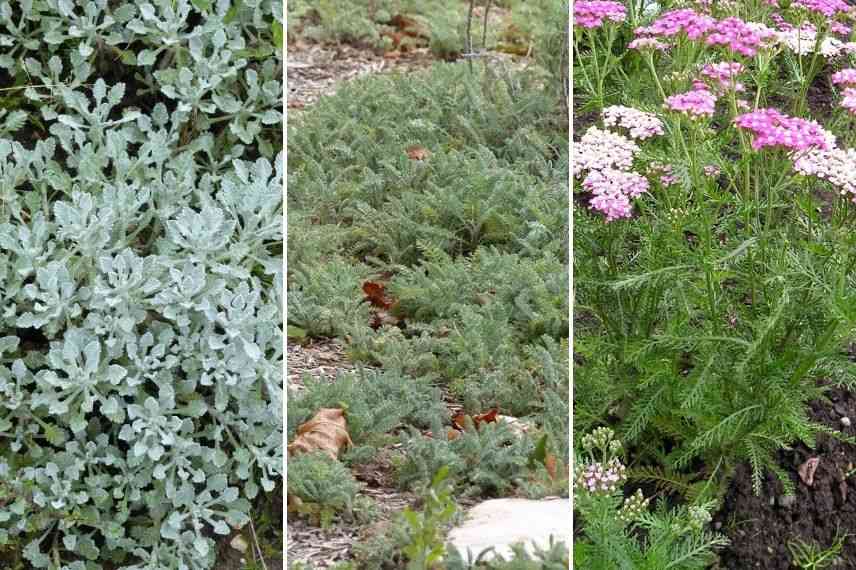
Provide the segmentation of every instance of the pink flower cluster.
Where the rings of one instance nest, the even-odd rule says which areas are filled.
[[[574,3],[574,24],[586,28],[596,28],[602,26],[605,20],[615,23],[620,23],[624,21],[626,17],[626,9],[620,2],[600,0],[579,0]]]
[[[611,127],[620,127],[628,129],[631,138],[640,140],[644,140],[664,133],[662,121],[653,114],[636,109],[624,106],[615,105],[605,108],[602,113],[604,124]]]
[[[765,42],[765,37],[753,26],[736,17],[730,17],[717,22],[713,30],[706,38],[706,44],[710,46],[721,45],[726,46],[731,51],[747,57],[754,57],[759,49],[763,47]]]
[[[806,176],[813,176],[825,180],[838,188],[842,194],[850,194],[854,202],[856,202],[856,150],[834,148],[830,150],[813,149],[794,155],[794,169],[799,173]]]
[[[795,27],[784,19],[784,17],[779,12],[775,12],[770,15],[770,20],[775,24],[777,29],[781,31],[791,30]]]
[[[593,126],[589,128],[580,141],[573,145],[572,154],[573,169],[574,178],[587,171],[613,168],[625,170],[631,167],[636,154],[640,151],[639,147],[631,140],[619,134]]]
[[[845,37],[850,35],[852,28],[849,26],[840,22],[834,21],[830,23],[830,30],[834,33]]]
[[[788,116],[773,108],[765,108],[743,114],[735,118],[734,122],[737,127],[749,131],[753,134],[752,147],[757,150],[767,147],[780,147],[793,151],[803,151],[813,148],[828,149],[835,145],[835,137],[820,126],[817,122]]]
[[[611,493],[617,490],[619,485],[626,479],[626,468],[617,458],[613,458],[605,465],[599,462],[595,462],[588,465],[580,471],[575,480],[576,486],[592,494],[604,494]]]
[[[807,10],[819,13],[829,18],[833,17],[840,13],[847,13],[851,8],[849,4],[843,0],[794,0],[792,6],[806,8]]]
[[[648,190],[649,186],[648,180],[635,172],[612,169],[606,169],[601,171],[596,170],[590,172],[583,182],[583,187],[592,192],[593,197],[590,201],[591,208],[605,214],[607,223],[616,219],[629,217],[632,211],[631,198],[635,198]]]
[[[701,14],[691,9],[679,9],[667,12],[654,21],[650,26],[637,28],[635,32],[638,37],[652,37],[656,36],[668,38],[685,33],[689,39],[699,39],[715,27],[716,21],[712,16]]]
[[[736,77],[744,71],[744,66],[738,62],[718,62],[720,63],[707,64],[702,67],[700,74],[704,77],[713,80],[720,91],[727,91],[733,89],[737,92],[745,91],[745,86],[741,83],[737,82]]]
[[[732,51],[748,57],[754,56],[758,50],[775,40],[775,32],[762,24],[744,21],[733,16],[719,21],[709,15],[697,12],[691,9],[678,9],[667,12],[654,21],[650,26],[637,28],[635,32],[637,39],[632,42],[629,47],[651,47],[651,40],[675,37],[684,32],[688,39],[695,40],[704,39],[708,46],[725,45]],[[648,40],[644,44],[641,40]]]
[[[856,68],[845,68],[833,74],[831,78],[833,84],[837,85],[852,86],[856,86]]]
[[[692,119],[711,117],[714,113],[717,99],[715,95],[706,89],[697,89],[685,93],[668,96],[664,104],[664,107],[673,111],[687,113]]]

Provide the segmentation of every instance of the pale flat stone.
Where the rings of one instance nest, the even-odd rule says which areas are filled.
[[[474,557],[489,547],[495,547],[495,554],[508,558],[511,553],[511,545],[523,542],[528,552],[533,553],[536,545],[543,549],[548,549],[551,535],[555,542],[563,542],[570,546],[571,524],[571,509],[568,499],[555,499],[538,501],[523,499],[497,499],[483,502],[469,510],[466,514],[463,525],[452,530],[448,536],[448,543],[458,549],[466,561],[469,550]]]

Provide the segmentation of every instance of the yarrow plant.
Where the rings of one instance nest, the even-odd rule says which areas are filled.
[[[831,18],[839,15],[848,13],[852,11],[853,7],[844,0],[794,0],[792,6],[796,8],[803,8],[812,12],[818,13],[828,18]]]
[[[852,16],[834,2],[778,2],[663,2],[642,18],[625,48],[641,50],[628,55],[618,51],[623,73],[615,73],[609,106],[656,109],[665,134],[636,142],[640,147],[629,170],[643,173],[651,185],[641,198],[624,200],[613,191],[607,215],[578,210],[574,218],[577,309],[584,317],[575,336],[575,428],[581,432],[609,423],[625,442],[628,486],[642,480],[686,501],[682,522],[674,526],[692,534],[710,523],[707,501],[726,493],[734,475],[746,468],[755,493],[769,492],[767,473],[790,494],[794,469],[780,461],[783,447],[800,441],[809,447],[839,433],[816,422],[815,406],[833,386],[856,387],[856,367],[846,354],[856,323],[856,235],[853,231],[856,191],[856,160],[850,111],[856,108],[856,73],[851,62],[829,60],[850,50],[843,36]],[[585,547],[577,562],[586,568],[669,567],[670,559],[646,566],[631,557],[611,559],[609,552],[623,544],[620,524],[643,525],[639,535],[649,538],[643,495],[609,494],[609,459],[589,457],[581,440],[576,478]],[[831,106],[814,92],[831,82],[837,95]],[[726,504],[722,517],[745,514],[743,507]],[[785,567],[786,563],[774,552],[759,562]],[[606,518],[607,504],[619,513],[615,526]],[[632,203],[632,222],[615,222]],[[722,557],[726,566],[733,564],[742,547]],[[594,188],[582,178],[575,180],[575,190]]]
[[[835,145],[835,137],[815,121],[788,116],[773,108],[765,108],[740,115],[734,119],[734,123],[738,128],[749,131],[753,136],[751,145],[753,149],[759,150],[766,147],[779,147],[791,151],[801,151],[813,148],[827,150]]]
[[[626,7],[620,2],[604,0],[582,0],[574,3],[574,25],[586,28],[597,28],[602,26],[604,22],[619,23],[624,22],[626,15]]]
[[[723,46],[728,48],[731,52],[748,58],[753,57],[766,45],[767,38],[741,19],[734,17],[730,17],[717,22],[710,32],[705,41],[708,46]]]
[[[733,90],[739,92],[745,91],[745,86],[736,79],[740,74],[744,72],[745,68],[740,62],[720,62],[703,65],[700,71],[700,75],[705,78],[712,80],[716,89],[722,92]]]
[[[799,153],[794,156],[794,170],[805,176],[812,176],[827,181],[844,195],[849,195],[852,201],[856,202],[856,150],[835,148],[830,150],[814,149]]]
[[[607,222],[630,217],[633,209],[632,201],[649,190],[649,182],[645,177],[630,170],[636,156],[641,150],[636,143],[622,135],[592,126],[572,148],[572,170],[574,177],[586,174],[581,186],[593,194],[588,206],[605,215]],[[626,107],[610,107],[603,111],[605,125],[627,127],[638,139],[647,139],[662,133],[662,122],[653,114]]]
[[[575,469],[574,509],[579,511],[582,520],[580,537],[575,540],[574,562],[581,567],[602,569],[619,567],[619,560],[633,568],[665,568],[677,559],[681,561],[681,568],[702,570],[713,560],[713,550],[726,544],[723,537],[710,533],[705,529],[711,520],[710,512],[716,505],[712,502],[681,507],[670,514],[662,501],[658,510],[649,512],[650,500],[638,489],[625,498],[623,486],[626,480],[626,469],[617,456],[623,448],[610,428],[601,427],[583,437],[580,445],[584,453],[578,459]],[[639,538],[640,533],[634,531],[643,531],[644,539]]]
[[[647,191],[649,186],[647,179],[637,173],[607,168],[603,170],[594,170],[590,172],[583,182],[583,187],[592,192],[593,196],[590,202],[591,207],[605,214],[607,221],[630,217],[632,210],[631,199],[639,196]]]
[[[717,98],[712,92],[703,89],[696,89],[685,93],[673,95],[666,98],[664,105],[666,109],[688,115],[692,119],[710,118],[714,115]]]
[[[706,14],[702,14],[690,9],[678,9],[666,13],[657,18],[651,25],[640,27],[635,30],[636,36],[640,38],[672,38],[684,33],[688,39],[695,40],[699,39],[715,28],[716,19]]]
[[[621,127],[627,129],[631,137],[635,139],[644,140],[655,136],[664,134],[662,121],[654,114],[629,107],[617,105],[605,108],[602,113],[604,125],[611,127]]]
[[[572,172],[575,177],[587,171],[614,168],[620,170],[627,170],[631,167],[636,156],[641,150],[637,144],[623,135],[593,126],[588,129],[579,142],[574,143],[572,151]]]

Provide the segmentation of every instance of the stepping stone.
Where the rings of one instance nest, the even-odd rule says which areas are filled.
[[[509,558],[512,552],[511,545],[523,542],[530,554],[536,551],[535,545],[542,549],[548,549],[551,535],[555,542],[563,542],[569,546],[571,531],[571,509],[568,499],[535,500],[519,499],[496,499],[483,502],[469,510],[466,514],[463,525],[452,530],[447,539],[448,543],[458,549],[464,559],[467,560],[469,550],[474,558],[487,548],[494,547],[494,555],[486,555],[486,560],[497,555]]]

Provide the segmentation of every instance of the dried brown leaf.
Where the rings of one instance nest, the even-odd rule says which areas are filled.
[[[347,422],[344,416],[344,410],[337,408],[322,408],[310,420],[298,427],[296,439],[287,447],[289,456],[318,451],[325,453],[333,459],[337,459],[339,451],[352,444],[347,429]]]

